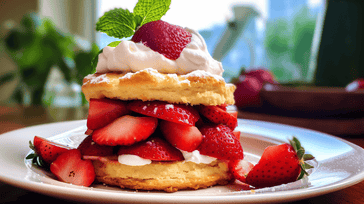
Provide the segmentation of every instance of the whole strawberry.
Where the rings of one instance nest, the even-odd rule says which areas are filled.
[[[241,78],[243,78],[243,76],[250,76],[254,77],[259,80],[263,85],[265,83],[269,83],[273,84],[277,83],[273,74],[273,73],[268,70],[264,68],[258,68],[260,69],[251,70],[247,72],[243,72],[243,73],[240,77],[239,75],[239,80],[242,81]]]
[[[259,107],[261,104],[260,92],[262,88],[262,84],[259,80],[254,77],[250,76],[244,76],[239,83],[235,84],[236,85],[236,89],[234,93],[235,105],[240,108],[245,107]]]
[[[146,46],[159,53],[170,59],[175,60],[179,58],[180,54],[187,44],[191,42],[192,35],[187,31],[181,27],[174,25],[168,23],[161,20],[158,20],[147,23],[142,26],[137,30],[132,38],[132,42],[142,42]]]
[[[264,151],[262,156],[258,163],[251,170],[247,175],[246,179],[246,183],[253,186],[257,188],[268,187],[274,186],[291,182],[301,179],[304,175],[308,175],[305,169],[314,168],[303,161],[308,160],[315,158],[311,154],[306,154],[304,149],[297,138],[293,137],[289,144],[284,144],[273,146],[267,147]]]
[[[32,159],[33,164],[43,167],[47,169],[52,162],[60,155],[65,152],[71,149],[70,147],[61,144],[55,143],[44,138],[37,136],[35,136],[33,140],[33,144],[30,140],[29,145],[32,150],[35,152],[29,155],[28,155],[26,159]]]

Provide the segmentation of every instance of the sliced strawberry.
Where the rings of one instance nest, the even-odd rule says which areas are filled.
[[[127,154],[129,154],[136,155],[145,159],[149,159],[153,161],[179,161],[184,160],[182,153],[166,141],[158,137],[149,137],[147,140],[137,143],[131,146],[121,146],[118,152],[118,155]]]
[[[233,130],[238,126],[237,115],[236,117],[234,113],[229,113],[231,116],[227,124],[226,125],[232,130]]]
[[[170,59],[175,60],[179,58],[180,54],[187,44],[191,42],[192,35],[187,31],[181,27],[174,25],[168,23],[161,20],[158,20],[147,23],[142,26],[137,30],[132,38],[132,42],[142,42],[146,46],[159,53]]]
[[[216,106],[222,109],[222,110],[227,111],[228,104],[227,106],[227,104],[224,104]]]
[[[199,115],[197,111],[193,107],[185,105],[179,104],[171,104],[166,102],[160,101],[134,101],[128,104],[128,108],[133,111],[141,114],[169,121],[189,125],[194,125],[199,119]]]
[[[239,131],[233,131],[233,133],[238,140],[240,140],[241,132]]]
[[[234,178],[244,183],[246,183],[246,177],[251,170],[254,166],[251,162],[246,161],[242,160],[232,160],[230,161],[229,162],[229,171],[233,174]]]
[[[191,152],[197,149],[197,148],[200,144],[202,140],[202,135],[198,128],[194,126],[186,125],[162,120],[160,123],[160,128],[162,133],[168,142],[178,149],[186,151]]]
[[[87,121],[87,128],[93,130],[98,129],[105,126],[113,121],[117,118],[130,113],[131,112],[127,109],[126,102],[120,100],[116,100],[104,98],[105,99],[91,99],[89,105],[89,109]]]
[[[224,125],[206,125],[202,127],[201,126],[200,130],[203,135],[203,139],[198,149],[201,154],[213,157],[224,160],[240,160],[244,158],[243,150],[239,140],[235,136],[232,130],[228,127]]]
[[[233,130],[236,128],[237,124],[237,118],[232,114],[231,114],[217,106],[208,106],[200,105],[199,108],[200,113],[212,122],[218,124],[222,124],[226,125],[232,129]]]
[[[151,117],[136,117],[128,115],[125,115],[113,121],[113,122],[102,128],[98,129],[93,132],[92,137],[93,141],[100,145],[116,146],[117,145],[131,145],[137,142],[147,139],[155,130],[158,124],[158,119]]]
[[[230,110],[226,111],[236,118],[238,117],[238,111],[228,111]]]
[[[69,150],[60,155],[51,165],[50,168],[51,171],[59,180],[64,182],[82,186],[90,186],[93,182],[95,178],[95,171],[91,160],[81,160],[81,152],[77,149],[72,149],[74,150]]]
[[[90,135],[91,136],[87,136],[80,144],[77,149],[79,149],[80,150],[82,155],[93,156],[108,156],[113,155],[113,146],[100,145],[95,142],[92,140],[92,136]]]
[[[311,168],[313,167],[304,162],[304,160],[314,159],[313,155],[306,154],[305,156],[304,151],[296,137],[291,141],[291,144],[284,144],[267,147],[264,151],[258,163],[252,169],[248,174],[246,178],[246,183],[258,188],[267,187],[293,182],[301,178],[306,174],[305,168]]]
[[[36,136],[35,136],[33,141],[36,152],[40,157],[42,160],[48,164],[50,164],[61,154],[72,148],[67,146],[52,142],[46,139]]]

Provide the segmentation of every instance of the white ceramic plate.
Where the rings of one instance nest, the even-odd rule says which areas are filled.
[[[132,202],[165,203],[250,203],[285,202],[303,199],[321,195],[345,188],[364,180],[364,150],[356,145],[347,142],[339,138],[318,132],[300,128],[272,123],[248,120],[239,120],[238,130],[243,132],[241,140],[247,159],[257,162],[265,147],[269,145],[285,142],[294,135],[299,139],[308,152],[315,156],[317,160],[313,163],[315,169],[307,179],[286,185],[254,191],[242,190],[238,184],[225,186],[220,186],[194,191],[180,191],[175,193],[153,192],[125,190],[101,185],[95,185],[91,187],[80,187],[57,181],[51,174],[33,166],[25,158],[29,152],[28,143],[36,135],[48,138],[55,141],[69,144],[76,145],[84,130],[86,121],[82,120],[41,125],[16,130],[0,135],[0,180],[15,186],[36,192],[60,198],[87,202],[110,203],[128,203]]]

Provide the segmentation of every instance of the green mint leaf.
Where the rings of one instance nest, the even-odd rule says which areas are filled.
[[[120,44],[121,41],[114,41],[110,43],[106,46],[115,47]]]
[[[101,17],[99,19],[97,23],[96,24],[96,30],[102,32],[103,32],[112,37],[120,38],[129,37],[133,35],[137,26],[135,22],[135,18],[133,13],[132,13],[127,9],[116,8],[107,12]]]
[[[133,11],[135,16],[139,16],[142,18],[140,24],[137,26],[141,26],[149,22],[160,20],[163,15],[165,15],[168,10],[171,3],[171,0],[139,0],[135,7]]]
[[[137,15],[135,15],[134,18],[135,24],[136,22],[137,27],[140,27],[141,24],[143,19],[141,16]]]

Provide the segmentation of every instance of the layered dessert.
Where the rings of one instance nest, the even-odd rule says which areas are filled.
[[[87,125],[92,132],[92,139],[97,145],[112,146],[118,149],[115,155],[95,159],[94,163],[96,174],[96,180],[111,185],[115,185],[125,188],[149,190],[162,190],[171,192],[182,189],[193,189],[204,188],[218,184],[226,184],[232,179],[226,160],[240,160],[244,158],[243,151],[239,139],[232,133],[237,125],[237,116],[227,112],[226,107],[234,103],[233,93],[235,89],[234,85],[226,83],[222,77],[223,69],[221,63],[213,59],[208,52],[204,39],[197,31],[186,29],[158,20],[146,24],[139,28],[130,41],[122,41],[115,47],[105,47],[99,55],[95,73],[85,77],[82,90],[86,97],[90,102],[90,107]],[[157,47],[153,51],[150,47]]]
[[[78,185],[88,186],[96,182],[128,189],[149,190],[159,190],[167,192],[174,192],[180,190],[205,188],[216,185],[225,185],[235,180],[260,188],[294,181],[306,174],[302,167],[304,151],[296,138],[291,143],[269,148],[257,165],[244,160],[244,153],[240,141],[240,133],[233,130],[237,127],[237,115],[228,111],[227,107],[234,104],[234,96],[235,86],[224,81],[222,64],[212,58],[202,37],[197,31],[173,25],[158,19],[154,19],[147,22],[141,23],[133,33],[131,40],[123,40],[112,43],[101,51],[94,61],[96,72],[85,77],[83,81],[82,90],[89,103],[89,112],[87,120],[87,136],[75,150],[67,148],[38,137],[34,138],[33,148],[57,178],[62,181]],[[134,16],[129,11],[115,9],[105,14],[97,24],[97,29],[107,28],[104,32],[115,33],[117,29],[106,30],[113,26],[104,26],[105,22],[109,24],[116,15],[130,15],[140,23],[141,19]],[[134,12],[144,11],[138,1]],[[38,157],[33,157],[33,163],[39,163]],[[263,171],[272,168],[268,175]],[[122,20],[116,25],[124,25]],[[163,8],[159,5],[151,8]]]

